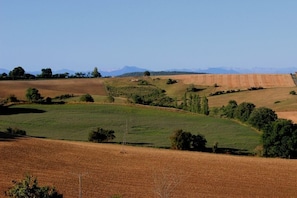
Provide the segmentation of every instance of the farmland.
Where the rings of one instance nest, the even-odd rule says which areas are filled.
[[[230,120],[196,114],[171,108],[154,107],[129,104],[125,97],[115,97],[115,103],[111,104],[105,101],[108,95],[107,86],[119,87],[136,86],[139,79],[128,77],[121,78],[42,80],[20,81],[0,81],[0,98],[4,99],[13,93],[19,99],[24,100],[27,87],[37,88],[43,97],[54,97],[65,94],[73,94],[74,98],[66,99],[67,104],[62,105],[58,104],[45,105],[37,104],[23,104],[10,106],[5,115],[0,115],[0,130],[4,132],[7,127],[16,127],[26,130],[28,135],[40,138],[5,138],[0,131],[0,161],[4,168],[0,170],[0,193],[7,189],[11,184],[11,179],[20,179],[27,172],[37,176],[41,184],[52,184],[67,197],[76,197],[78,193],[78,173],[87,173],[83,178],[83,197],[108,197],[117,194],[127,197],[155,197],[156,192],[163,182],[168,183],[176,180],[176,186],[171,197],[217,197],[221,196],[236,197],[293,197],[297,193],[295,183],[297,177],[292,173],[296,171],[296,160],[269,159],[194,152],[183,152],[157,148],[170,148],[169,138],[173,131],[177,129],[203,134],[208,142],[206,147],[211,148],[214,142],[219,142],[219,148],[234,149],[251,154],[259,144],[260,132],[246,125]],[[192,86],[199,88],[197,94],[208,97],[210,107],[220,107],[227,104],[229,100],[235,100],[239,103],[244,102],[253,102],[257,107],[264,106],[270,108],[277,112],[279,117],[288,118],[297,122],[297,96],[288,93],[297,89],[290,75],[262,75],[258,74],[236,75],[219,75],[201,74],[195,75],[162,76],[140,77],[150,85],[165,90],[167,95],[182,100],[186,89]],[[88,133],[98,127],[115,130],[116,137],[111,144],[99,144],[83,142],[87,140]],[[88,92],[94,97],[95,103],[79,103],[79,96]],[[209,96],[213,92],[231,90],[241,90],[238,92]],[[169,79],[177,80],[176,84],[169,85],[165,82]],[[248,92],[249,87],[262,87],[265,88]],[[127,145],[122,145],[124,141]],[[133,147],[128,145],[137,145]]]
[[[156,197],[159,187],[163,184],[167,185],[171,183],[176,184],[171,197],[293,197],[297,194],[296,185],[296,178],[297,165],[295,160],[271,159],[252,157],[241,157],[226,155],[147,148],[116,145],[73,142],[30,138],[18,139],[0,139],[0,157],[1,167],[0,193],[12,185],[11,180],[23,178],[24,173],[30,173],[38,177],[40,185],[54,185],[66,197],[78,197],[78,174],[83,174],[82,183],[83,197],[110,197],[116,194],[126,197]],[[124,150],[125,154],[120,152]]]

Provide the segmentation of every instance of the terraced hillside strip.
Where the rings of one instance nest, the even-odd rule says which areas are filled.
[[[292,87],[296,86],[290,74],[197,74],[195,75],[187,75],[165,76],[159,76],[159,78],[171,78],[176,80],[181,81],[186,84],[190,84],[206,86],[212,86],[216,84],[225,89],[240,89],[253,87],[257,87],[261,86],[265,88],[280,87]]]
[[[26,90],[30,87],[38,89],[42,96],[47,97],[53,97],[65,94],[75,94],[80,95],[88,93],[92,95],[92,94],[97,95],[107,95],[102,79],[94,78],[88,79],[68,79],[46,80],[32,80],[0,81],[0,88],[1,92],[0,94],[0,98],[5,98],[12,94],[13,94],[19,99],[25,99]]]
[[[0,174],[0,195],[12,185],[11,181],[15,179],[22,179],[25,173],[30,173],[37,177],[40,185],[53,185],[66,197],[78,197],[78,174],[86,173],[82,178],[83,197],[93,198],[102,197],[110,197],[115,194],[125,197],[154,197],[162,183],[174,182],[177,186],[173,190],[171,197],[295,197],[297,193],[296,182],[297,160],[270,159],[251,157],[242,157],[192,152],[133,147],[118,145],[74,142],[27,138],[19,139],[0,139],[0,161],[1,165]],[[120,152],[124,150],[125,154]]]

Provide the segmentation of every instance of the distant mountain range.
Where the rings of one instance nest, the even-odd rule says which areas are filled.
[[[147,71],[147,70],[151,72],[171,72],[175,71],[177,72],[198,73],[220,74],[240,74],[253,73],[266,74],[264,73],[271,74],[286,74],[293,73],[297,72],[297,67],[283,68],[249,68],[251,69],[234,68],[230,69],[222,67],[218,67],[203,69],[175,69],[165,70],[153,71],[148,69],[142,68],[135,66],[125,66],[122,68],[117,70],[109,71],[99,70],[102,76],[118,76],[129,73],[142,72]],[[77,71],[66,69],[60,69],[62,70],[53,71],[54,74],[68,73],[71,75],[77,73],[75,72],[80,72],[88,74],[89,73],[93,71]],[[5,73],[9,74],[7,73],[11,72],[9,70],[0,68],[0,74]],[[41,71],[35,72],[37,71],[25,71],[28,73],[36,75],[41,73]]]

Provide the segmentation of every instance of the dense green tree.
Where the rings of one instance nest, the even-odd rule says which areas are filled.
[[[146,76],[150,76],[152,74],[148,71],[145,71],[143,75]]]
[[[98,143],[102,142],[106,142],[115,138],[114,131],[112,130],[106,130],[102,128],[97,128],[96,130],[89,133],[89,135],[88,140],[92,142],[96,142]]]
[[[13,180],[14,186],[9,189],[9,190],[5,192],[5,195],[12,198],[63,198],[63,194],[58,193],[54,187],[46,186],[39,186],[38,183],[37,178],[34,177],[29,175],[26,175],[25,179],[22,180],[18,182]]]
[[[273,157],[292,158],[296,158],[297,156],[297,125],[293,124],[291,120],[282,119],[278,119],[267,126],[265,128],[263,131],[262,137],[263,149],[263,156],[268,157]]]
[[[17,66],[19,67],[15,67],[11,72],[10,70],[9,76],[13,79],[24,78],[25,74],[25,71],[21,66]]]
[[[207,141],[203,135],[198,134],[196,135],[192,135],[192,147],[194,150],[201,151],[205,150]]]
[[[260,130],[264,129],[265,126],[270,124],[277,119],[277,114],[271,109],[265,107],[261,107],[259,108],[255,108],[252,112],[248,120],[249,124],[250,124],[254,127],[255,127]]]
[[[181,129],[174,131],[173,135],[170,137],[171,141],[171,147],[172,149],[183,150],[190,150],[191,146],[192,138],[192,134],[190,132],[186,132]]]
[[[203,97],[201,103],[202,101],[201,108],[201,113],[205,115],[209,115],[209,109],[208,100],[206,96]]]
[[[80,97],[80,101],[85,102],[94,102],[94,101],[93,97],[89,94],[85,94]]]
[[[234,118],[234,113],[237,107],[238,106],[236,101],[235,100],[231,100],[227,103],[229,104],[224,107],[223,108],[223,113],[226,117],[230,118]]]
[[[92,73],[92,76],[95,78],[100,78],[101,77],[101,73],[99,72],[97,67],[95,67]]]
[[[51,68],[44,68],[40,71],[42,72],[41,75],[42,78],[52,78],[53,75],[52,72]]]
[[[243,122],[246,122],[249,118],[250,115],[255,108],[255,105],[251,103],[247,102],[242,102],[244,103],[239,104],[235,110],[234,113],[234,117],[238,119]]]
[[[40,94],[38,89],[34,88],[28,88],[26,92],[26,97],[29,102],[37,102],[41,100],[42,99],[41,94]]]

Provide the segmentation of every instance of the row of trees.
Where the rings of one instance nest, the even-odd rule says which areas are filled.
[[[17,66],[19,67],[16,67],[11,71],[7,74],[8,73],[4,73],[0,74],[0,79],[12,80],[23,79],[33,79],[40,78],[44,79],[57,78],[81,78],[90,77],[97,78],[102,77],[100,72],[99,72],[97,67],[95,67],[93,71],[87,74],[82,72],[77,72],[73,75],[68,74],[70,73],[53,74],[52,69],[50,68],[45,68],[41,69],[41,73],[37,75],[30,74],[25,72],[25,71],[21,66]]]
[[[257,108],[253,103],[244,102],[238,105],[236,101],[232,100],[224,107],[222,107],[223,114],[222,115],[228,118],[235,119],[245,123],[249,124],[257,129],[262,132],[261,141],[263,145],[263,151],[262,155],[267,157],[297,158],[297,125],[290,120],[284,119],[279,119],[276,113],[271,109],[265,107],[261,107]]]

